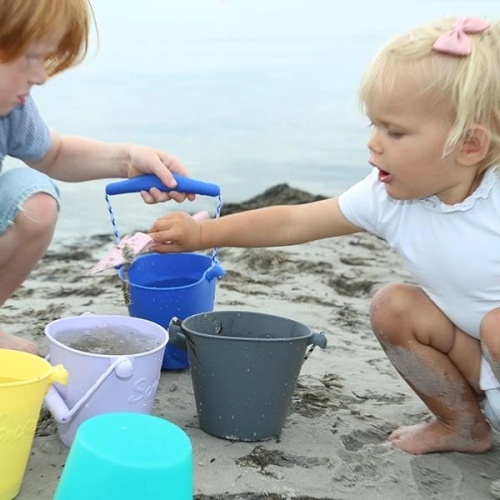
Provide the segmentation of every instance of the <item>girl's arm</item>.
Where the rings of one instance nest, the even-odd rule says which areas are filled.
[[[291,245],[362,231],[359,227],[352,225],[341,213],[337,197],[307,204],[286,206],[275,206],[233,214],[216,219],[197,221],[184,212],[176,212],[167,214],[158,219],[151,228],[150,235],[160,245],[155,247],[155,251],[167,253],[172,252],[201,250],[216,247],[262,247]]]

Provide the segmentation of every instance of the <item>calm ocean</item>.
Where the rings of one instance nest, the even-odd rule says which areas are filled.
[[[467,15],[500,17],[500,0],[349,0],[93,0],[99,32],[99,48],[94,43],[84,64],[57,77],[33,92],[42,114],[52,127],[62,133],[86,135],[100,140],[142,143],[174,153],[188,165],[194,177],[219,184],[225,201],[238,202],[260,193],[272,185],[283,182],[316,194],[336,195],[368,173],[366,143],[368,122],[359,111],[356,98],[357,87],[364,70],[378,48],[393,36],[409,27],[442,15]],[[104,180],[80,184],[60,183],[64,201],[55,240],[60,242],[87,234],[112,232],[104,200]],[[137,195],[121,195],[112,200],[120,230],[124,233],[150,224],[159,214],[177,205],[145,206]],[[200,199],[195,207],[186,203],[181,207],[189,210],[216,206],[212,199]]]

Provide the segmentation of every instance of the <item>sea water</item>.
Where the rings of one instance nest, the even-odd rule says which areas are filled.
[[[160,345],[160,341],[155,337],[131,328],[123,328],[104,326],[82,329],[69,329],[61,331],[53,335],[54,339],[68,347],[80,351],[93,354],[108,355],[133,355],[151,351]]]
[[[293,187],[326,196],[336,196],[369,173],[367,141],[370,133],[369,122],[358,105],[357,92],[362,76],[376,51],[398,33],[436,17],[453,15],[500,16],[499,0],[423,0],[416,2],[396,0],[352,0],[348,2],[321,0],[103,0],[92,2],[100,37],[92,29],[90,50],[84,63],[49,80],[44,86],[34,86],[32,93],[45,121],[62,134],[81,135],[116,143],[139,143],[170,152],[182,160],[193,177],[220,185],[224,203],[245,201],[277,183],[287,182]],[[87,182],[57,182],[62,194],[60,217],[54,243],[93,234],[113,234],[104,198],[104,188],[110,179]],[[116,196],[113,202],[121,234],[149,228],[155,219],[167,211],[180,209],[176,203],[144,204],[139,194]],[[180,205],[185,211],[214,210],[216,201],[199,195],[195,201]],[[5,169],[17,161],[5,158]]]

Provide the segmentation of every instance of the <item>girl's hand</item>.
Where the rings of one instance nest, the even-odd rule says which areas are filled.
[[[155,241],[154,251],[161,253],[188,252],[203,249],[201,243],[201,222],[184,212],[172,212],[164,215],[155,221],[150,230],[148,235]]]
[[[186,176],[190,175],[188,169],[174,156],[167,153],[144,146],[136,145],[131,145],[129,152],[130,159],[127,171],[129,178],[145,174],[155,174],[168,188],[175,188],[176,182],[171,173],[178,173]],[[183,202],[185,199],[194,200],[196,195],[189,193],[181,193],[174,191],[164,192],[152,187],[152,190],[140,192],[145,203],[151,204],[166,201],[172,199],[178,202]]]

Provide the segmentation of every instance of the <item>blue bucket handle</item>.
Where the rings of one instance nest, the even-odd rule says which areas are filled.
[[[113,228],[116,245],[120,242],[120,236],[109,196],[114,195],[131,193],[150,190],[153,187],[165,192],[172,191],[210,196],[218,198],[216,213],[216,218],[220,217],[222,202],[220,187],[215,184],[184,176],[173,172],[172,174],[178,185],[174,188],[167,187],[155,174],[147,174],[108,184],[105,189],[105,197]],[[225,273],[220,266],[217,257],[217,248],[214,248],[212,254],[213,265],[208,271],[205,276],[208,280],[221,276]]]
[[[111,183],[106,186],[106,194],[113,195],[137,192],[146,191],[152,188],[156,188],[162,191],[172,191],[197,194],[214,197],[220,195],[220,188],[218,185],[183,176],[174,172],[173,176],[177,183],[175,188],[167,187],[155,174],[148,174],[135,177],[121,181]]]

